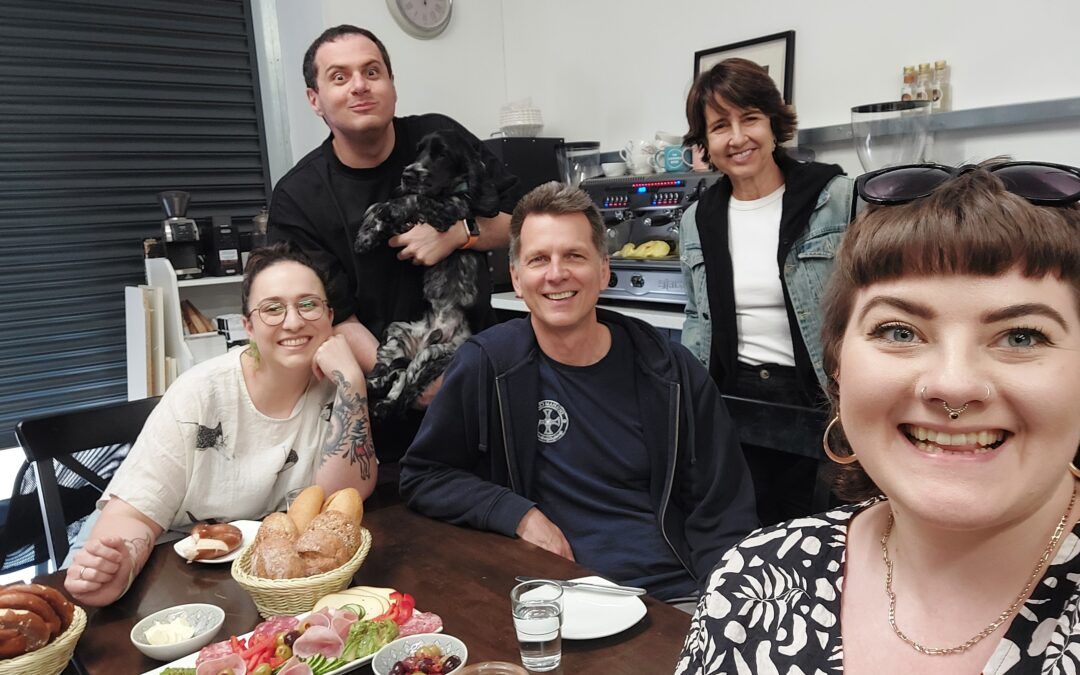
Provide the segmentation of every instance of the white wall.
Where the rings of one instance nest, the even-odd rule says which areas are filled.
[[[301,70],[303,55],[308,46],[325,28],[346,23],[370,29],[383,41],[390,55],[398,94],[398,115],[440,112],[449,115],[483,138],[497,129],[498,109],[505,101],[505,70],[503,54],[502,3],[498,0],[467,0],[454,3],[452,23],[440,36],[431,40],[420,40],[407,35],[394,21],[384,0],[277,0],[286,91],[289,99],[289,129],[294,162],[326,139],[327,128],[308,106]]]
[[[575,140],[599,140],[605,150],[614,150],[631,138],[650,137],[658,130],[685,131],[683,104],[691,81],[694,51],[791,29],[796,30],[794,98],[802,128],[847,122],[850,106],[897,98],[901,66],[945,58],[952,68],[954,109],[1080,96],[1080,3],[1070,0],[1030,0],[1021,6],[1013,0],[909,0],[904,3],[857,0],[772,0],[768,3],[721,0],[671,0],[666,3],[636,0],[456,0],[452,25],[432,42],[412,39],[396,26],[383,0],[277,0],[283,59],[286,66],[291,147],[297,159],[323,139],[326,130],[305,105],[299,65],[303,50],[321,29],[345,21],[370,28],[385,41],[393,59],[401,115],[436,110],[453,116],[483,138],[496,129],[498,108],[507,101],[530,96],[544,113],[545,134]],[[932,158],[948,162],[1006,154],[1024,158],[1080,164],[1080,122],[938,135]],[[819,158],[840,163],[852,174],[861,171],[852,149],[845,145],[819,148]]]

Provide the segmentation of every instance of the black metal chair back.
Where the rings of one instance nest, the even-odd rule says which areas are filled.
[[[104,491],[111,476],[100,475],[79,461],[74,454],[85,450],[135,442],[148,416],[159,401],[159,397],[139,400],[27,419],[17,423],[16,435],[28,462],[34,466],[38,486],[37,491],[49,554],[55,568],[59,569],[69,551],[67,525],[87,515],[85,503],[80,506],[67,502],[58,482],[55,461],[84,480],[100,493]]]

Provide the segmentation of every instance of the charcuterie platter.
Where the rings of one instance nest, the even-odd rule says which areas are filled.
[[[411,596],[393,589],[359,586],[331,594],[319,600],[314,611],[295,616],[277,616],[262,622],[251,632],[209,645],[200,650],[143,674],[148,675],[188,675],[229,672],[257,675],[272,673],[279,675],[335,675],[348,672],[367,664],[381,647],[400,637],[442,631],[442,619],[435,614],[417,611]]]

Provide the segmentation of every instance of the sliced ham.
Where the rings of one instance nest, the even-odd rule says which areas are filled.
[[[328,626],[320,626],[312,625],[293,643],[293,653],[300,658],[307,658],[319,654],[329,659],[339,658],[344,649],[344,639]]]
[[[236,675],[246,675],[247,671],[246,665],[242,657],[238,654],[233,653],[228,655],[205,660],[196,667],[196,675],[219,675],[223,670],[230,669]]]
[[[295,656],[284,663],[276,673],[276,675],[312,675],[312,670],[310,666]]]
[[[417,634],[435,632],[442,628],[443,624],[441,617],[434,613],[415,611],[407,622],[400,626],[398,632],[398,638],[404,637]]]

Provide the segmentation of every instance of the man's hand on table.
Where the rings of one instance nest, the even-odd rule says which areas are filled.
[[[537,546],[574,562],[573,552],[567,540],[559,528],[552,522],[537,508],[533,506],[522,518],[516,531],[519,537]]]
[[[112,603],[125,592],[132,574],[133,563],[124,540],[120,537],[113,536],[89,540],[85,547],[75,553],[72,564],[67,570],[64,584],[66,589],[79,603],[89,606],[102,606]]]
[[[469,240],[464,226],[456,223],[445,232],[440,232],[426,223],[420,223],[405,233],[389,238],[389,246],[400,248],[397,257],[401,260],[411,260],[414,265],[431,266],[441,261],[465,244]]]

